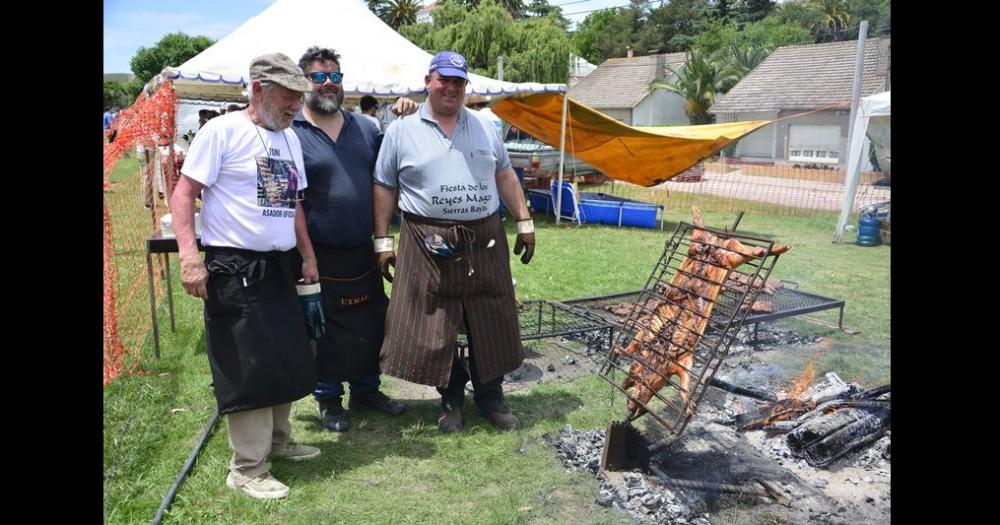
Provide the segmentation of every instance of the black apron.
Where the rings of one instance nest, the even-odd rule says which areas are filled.
[[[314,357],[305,328],[305,321],[295,287],[297,272],[294,249],[287,252],[260,252],[231,248],[206,247],[205,263],[209,271],[207,287],[208,298],[205,302],[205,320],[208,354],[219,411],[224,414],[278,405],[295,401],[311,393],[316,383]]]
[[[321,382],[336,382],[379,374],[379,351],[382,344],[388,298],[384,293],[383,279],[376,266],[373,243],[361,247],[347,248],[333,248],[321,245],[314,245],[318,266],[326,320],[326,334],[317,344],[317,372]]]

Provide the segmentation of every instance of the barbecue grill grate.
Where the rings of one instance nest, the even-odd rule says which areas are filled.
[[[643,289],[637,292],[577,300],[561,306],[584,317],[601,320],[615,327],[612,349],[606,354],[600,375],[634,404],[627,418],[630,422],[648,412],[663,427],[665,440],[671,442],[680,436],[727,353],[732,342],[749,313],[749,308],[740,308],[741,304],[749,306],[757,299],[761,287],[740,285],[732,280],[714,281],[706,277],[706,272],[720,272],[721,265],[704,252],[699,254],[690,249],[709,246],[692,238],[698,228],[716,236],[719,243],[732,237],[748,248],[761,248],[763,255],[751,259],[730,273],[742,276],[745,282],[766,282],[777,259],[773,241],[681,222],[667,242]],[[627,377],[638,385],[646,385],[663,380],[663,385],[647,400],[642,399],[638,387],[623,388],[622,384]],[[685,397],[680,382],[661,373],[668,362],[685,371],[689,378]],[[633,302],[623,323],[618,316],[604,310],[605,306],[626,301]],[[638,349],[627,356],[614,350],[625,349],[634,340]],[[699,335],[697,328],[698,320],[706,325]],[[718,286],[722,288],[713,299],[712,289]],[[685,354],[691,357],[690,366],[685,366]],[[702,264],[684,263],[689,257]],[[657,329],[657,319],[663,322],[663,329]],[[709,308],[712,314],[706,320],[704,314]],[[666,318],[655,312],[658,307]]]

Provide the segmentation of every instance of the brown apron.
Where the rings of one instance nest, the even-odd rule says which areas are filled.
[[[455,349],[457,332],[463,326],[463,311],[468,318],[468,329],[480,381],[487,382],[519,367],[524,358],[509,263],[509,249],[505,231],[498,214],[474,221],[451,221],[432,219],[404,213],[392,292],[387,313],[385,337],[380,354],[382,372],[421,385],[441,386],[448,385]],[[425,246],[424,238],[434,233],[446,239],[455,247],[455,255],[445,258],[432,254]],[[492,247],[487,247],[491,240],[496,241]]]

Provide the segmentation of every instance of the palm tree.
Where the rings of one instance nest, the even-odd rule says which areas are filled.
[[[669,66],[665,68],[677,78],[669,82],[663,79],[654,80],[650,85],[651,89],[664,89],[676,93],[685,99],[685,112],[692,125],[705,124],[713,124],[716,116],[708,114],[708,110],[714,102],[716,94],[719,90],[722,77],[721,68],[717,63],[706,58],[696,48],[687,52],[687,60],[683,66],[676,70]]]
[[[383,12],[385,8],[386,0],[366,0],[367,5],[368,9],[377,15],[381,17]]]
[[[381,14],[379,14],[380,18],[394,29],[398,30],[400,26],[416,23],[416,16],[422,7],[420,0],[384,0]],[[369,9],[373,2],[369,1]]]
[[[522,0],[495,0],[499,5],[507,10],[515,20],[523,18],[526,8]]]
[[[809,0],[809,6],[818,11],[819,18],[814,22],[812,28],[818,40],[823,40],[828,35],[830,40],[836,40],[838,34],[850,24],[851,19],[843,0]]]
[[[724,93],[729,91],[740,80],[767,58],[771,51],[767,48],[760,48],[744,45],[732,44],[722,59],[723,63],[719,80],[720,90]]]

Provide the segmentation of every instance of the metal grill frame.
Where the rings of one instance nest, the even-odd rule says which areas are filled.
[[[843,314],[845,301],[798,290],[796,282],[783,280],[778,282],[782,285],[773,295],[768,296],[774,305],[776,311],[768,313],[750,313],[743,324],[757,324],[829,309],[840,309],[838,329],[843,329]],[[579,314],[608,323],[616,323],[615,316],[603,310],[603,306],[623,302],[635,302],[644,290],[638,289],[608,295],[578,298],[556,302],[562,307]]]
[[[642,408],[637,415],[628,417],[630,421],[640,418],[643,411],[651,415],[666,431],[663,441],[669,442],[679,438],[708,388],[736,336],[749,314],[750,308],[740,309],[741,304],[751,305],[758,297],[761,288],[747,285],[745,290],[735,290],[728,277],[732,272],[747,275],[749,282],[766,282],[778,257],[773,251],[775,241],[683,222],[677,225],[672,237],[665,244],[661,254],[625,323],[609,320],[604,321],[615,327],[613,334],[615,340],[607,353],[599,375]],[[697,311],[686,307],[687,299],[678,304],[661,294],[661,284],[670,287],[688,253],[696,228],[712,233],[721,241],[734,237],[747,247],[764,248],[765,253],[730,271],[722,283],[707,280],[696,274],[690,276],[721,287],[703,331],[691,349],[693,364],[689,371],[688,401],[680,402],[681,386],[665,376],[642,359],[638,352],[628,357],[615,355],[615,347],[625,348],[644,327],[639,319],[656,312],[648,308],[648,300],[665,301],[678,307],[678,319],[683,310],[704,319]],[[657,399],[664,405],[660,411],[635,398],[629,391],[621,387],[622,379],[630,375],[629,368],[637,361],[646,372],[652,372],[664,379],[664,384],[659,391],[654,391],[650,400]],[[559,303],[568,310],[590,317],[596,315],[580,305]],[[656,334],[655,340],[669,349],[677,346],[662,334],[671,331],[665,329]],[[653,349],[644,342],[640,345],[683,368],[675,359]],[[677,319],[664,319],[664,326],[674,325],[674,330],[689,329],[678,323]],[[675,401],[666,397],[667,389],[676,391]],[[632,376],[639,382],[649,386],[641,377]],[[623,297],[630,293],[604,297]],[[696,260],[712,263],[694,256]],[[623,366],[619,361],[627,361]]]
[[[522,341],[532,340],[576,334],[602,330],[608,331],[610,341],[612,341],[614,328],[604,321],[561,306],[558,302],[540,300],[524,301],[518,305],[518,321]],[[457,343],[460,348],[468,348],[468,338],[466,334],[460,332],[457,337]]]

